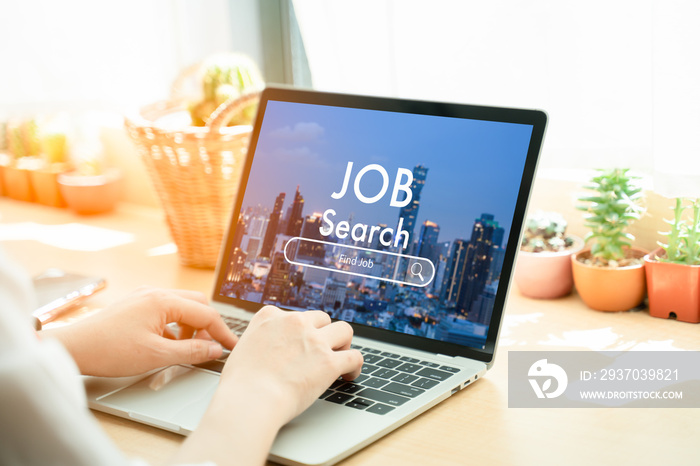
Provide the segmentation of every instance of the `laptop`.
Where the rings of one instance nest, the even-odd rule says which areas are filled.
[[[353,345],[365,355],[362,374],[355,382],[336,381],[311,407],[281,429],[268,458],[282,464],[325,465],[336,463],[395,429],[481,378],[493,363],[507,295],[547,119],[542,111],[328,93],[286,88],[268,88],[263,91],[228,230],[221,249],[211,301],[226,322],[240,333],[255,312],[268,303],[293,312],[319,308],[335,319],[348,321],[354,329]],[[89,379],[89,407],[186,435],[195,429],[217,385],[221,360],[200,367],[175,366],[129,380]]]

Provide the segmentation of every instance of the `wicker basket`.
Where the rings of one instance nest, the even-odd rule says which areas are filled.
[[[206,127],[185,126],[173,130],[166,121],[174,115],[181,114],[187,110],[184,101],[159,102],[145,107],[134,117],[126,117],[125,124],[128,132],[137,145],[138,151],[146,166],[166,213],[166,219],[183,265],[204,268],[212,268],[216,266],[223,236],[227,228],[234,197],[238,190],[245,156],[252,128],[248,126],[225,126],[232,116],[260,97],[256,91],[228,101],[217,109]]]

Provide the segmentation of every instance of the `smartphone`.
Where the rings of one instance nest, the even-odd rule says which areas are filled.
[[[38,307],[32,314],[43,325],[55,319],[62,314],[81,303],[85,299],[106,287],[106,282],[104,278],[67,272],[56,268],[51,268],[34,277],[33,280]]]

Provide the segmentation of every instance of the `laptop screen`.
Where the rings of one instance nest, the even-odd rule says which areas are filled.
[[[477,353],[493,351],[544,128],[544,114],[537,112],[328,94],[304,91],[269,89],[263,95],[219,272],[216,299],[254,310],[268,303],[289,310],[321,309],[335,318],[353,323],[357,334],[396,335],[398,341],[432,340],[437,348],[468,348]]]

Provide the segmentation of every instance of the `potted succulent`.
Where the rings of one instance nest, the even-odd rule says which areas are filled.
[[[78,163],[76,170],[63,173],[58,176],[58,182],[62,196],[70,209],[79,214],[86,215],[104,213],[113,210],[121,195],[121,172],[113,168],[103,168],[99,159],[95,157],[85,159]]]
[[[700,199],[690,199],[676,198],[673,221],[668,221],[672,229],[663,235],[667,236],[667,243],[659,242],[660,248],[645,256],[645,263],[649,300],[649,311],[651,316],[663,318],[675,318],[680,321],[696,323],[700,321]],[[692,214],[689,221],[684,219],[684,213],[691,206]]]
[[[8,150],[0,158],[0,168],[2,166],[3,192],[10,197],[19,200],[30,201],[52,206],[65,206],[57,181],[58,175],[67,170],[68,164],[67,138],[65,132],[54,125],[48,125],[34,118],[20,120],[13,120],[3,123],[0,135],[5,137],[0,147]]]
[[[50,120],[41,122],[40,135],[41,163],[30,172],[31,181],[37,203],[57,207],[65,207],[66,203],[60,190],[58,180],[59,175],[69,170],[69,158],[68,141],[65,117],[55,117]]]
[[[35,196],[31,181],[30,171],[39,166],[41,162],[39,157],[40,149],[37,124],[34,119],[19,121],[12,121],[7,124],[6,129],[7,145],[9,156],[0,161],[3,165],[2,173],[4,190],[7,196],[17,200],[27,201],[31,202],[35,200]]]
[[[593,309],[603,311],[627,311],[642,305],[645,296],[646,286],[643,257],[647,252],[631,246],[635,238],[626,230],[633,221],[639,219],[643,211],[641,204],[642,190],[636,183],[637,178],[629,174],[629,169],[616,168],[598,171],[585,188],[593,192],[593,195],[582,195],[578,200],[583,203],[576,208],[584,211],[585,226],[591,230],[584,239],[587,245],[591,241],[591,247],[572,255],[574,283],[579,294],[586,305]]]
[[[572,269],[570,256],[581,249],[584,242],[576,236],[565,234],[568,224],[561,214],[554,212],[538,211],[531,215],[527,219],[515,270],[514,279],[521,293],[525,296],[538,299],[552,299],[566,296],[571,292],[573,285]]]
[[[97,214],[112,211],[120,198],[122,190],[122,180],[121,171],[108,165],[105,160],[103,143],[100,134],[102,126],[98,114],[86,114],[74,120],[71,144],[71,156],[73,169],[58,175],[58,182],[61,194],[70,209],[79,214]]]
[[[0,195],[5,196],[6,192],[4,180],[4,168],[10,165],[11,157],[8,151],[8,121],[4,119],[0,119]]]

